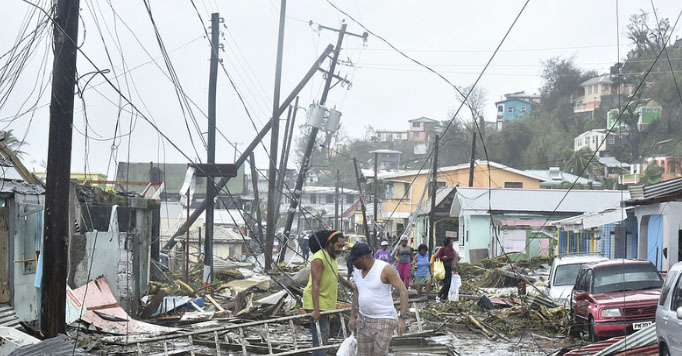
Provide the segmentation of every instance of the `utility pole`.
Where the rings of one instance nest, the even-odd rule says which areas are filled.
[[[295,126],[295,121],[298,109],[299,97],[296,97],[292,111],[292,106],[289,106],[289,112],[287,120],[287,128],[283,140],[282,153],[279,164],[279,172],[277,186],[277,208],[276,221],[279,220],[280,213],[279,209],[284,191],[284,186],[286,175],[286,168],[288,164],[288,160],[293,136],[293,129]]]
[[[378,166],[378,152],[374,152],[374,176],[373,189],[374,193],[373,202],[373,221],[372,230],[373,242],[372,246],[378,246],[377,233],[377,228],[378,224],[377,222],[378,218],[377,214],[378,214],[378,172],[377,174]]]
[[[303,160],[297,179],[292,200],[287,214],[287,218],[284,229],[285,241],[279,256],[279,262],[283,262],[285,256],[291,228],[302,190],[304,181],[310,162],[310,157],[316,141],[316,137],[319,129],[313,126],[310,132]],[[343,23],[340,30],[338,30],[323,26],[318,27],[336,31],[338,31],[339,35],[329,70],[327,72],[325,86],[319,103],[320,107],[325,105],[332,81],[335,77],[334,73],[339,56],[343,39],[346,34],[347,24]],[[366,38],[368,34],[359,35],[348,33],[350,35]]]
[[[215,144],[216,122],[216,101],[217,79],[220,26],[220,18],[219,13],[212,13],[211,18],[211,51],[209,81],[208,110],[208,141],[207,164],[215,164]],[[203,286],[212,284],[214,277],[213,252],[214,220],[214,197],[216,193],[214,177],[208,175],[207,180],[205,201],[207,202],[206,206],[205,221],[206,226],[205,243],[205,254],[203,275],[202,282]]]
[[[250,161],[251,172],[252,188],[253,186],[254,199],[252,203],[252,210],[251,215],[254,216],[253,212],[254,208],[256,213],[255,218],[257,225],[257,232],[254,237],[259,240],[259,247],[263,243],[262,224],[262,220],[259,195],[258,182],[257,170],[255,160],[255,156],[253,152],[252,152],[249,159]]]
[[[364,203],[363,193],[362,191],[361,180],[358,167],[356,158],[353,158],[354,169],[355,173],[357,186],[358,188],[361,206],[361,208],[363,219],[363,226],[364,234],[368,234],[368,227],[366,215],[366,207]]]
[[[335,230],[339,230],[339,197],[340,175],[340,171],[341,170],[337,169],[336,174],[335,195],[335,209],[334,228]]]
[[[474,173],[476,142],[476,131],[474,130],[472,134],[472,144],[470,160],[469,172],[469,176],[468,187],[473,187],[474,179]]]
[[[45,234],[43,263],[44,267],[41,288],[40,324],[42,335],[46,338],[56,337],[58,333],[65,333],[66,297],[66,286],[68,259],[67,240],[69,232],[69,199],[73,112],[74,102],[74,89],[76,82],[77,40],[78,34],[79,0],[59,0],[55,6],[53,78],[51,97],[46,191],[45,202]]]
[[[429,217],[429,232],[428,236],[429,240],[428,244],[429,248],[429,253],[431,254],[433,250],[436,236],[435,235],[435,210],[436,206],[437,184],[437,170],[438,160],[439,140],[439,136],[436,134],[434,144],[434,153],[433,157],[432,174],[433,179],[431,185],[431,207]]]
[[[333,45],[328,45],[320,56],[316,60],[305,75],[289,95],[282,103],[277,114],[281,115],[294,100],[303,88],[319,69],[319,67],[328,57],[333,50]],[[196,221],[206,209],[208,203],[204,200],[196,206],[188,221],[184,222],[177,230],[164,246],[161,251],[168,252],[175,246],[179,237],[183,235],[190,225]],[[271,119],[263,126],[256,136],[243,151],[239,157],[234,163],[237,169],[242,166],[249,156],[260,144],[271,128]],[[223,177],[216,185],[216,191],[222,190],[228,183],[230,177]]]
[[[281,72],[283,52],[284,30],[286,15],[286,0],[281,0],[280,10],[279,29],[274,88],[273,108],[271,138],[270,147],[270,156],[268,174],[268,188],[266,238],[266,250],[264,253],[265,271],[271,270],[272,260],[272,251],[274,244],[274,237],[276,229],[277,219],[277,212],[279,208],[277,204],[277,154],[279,135],[279,117],[278,113],[279,109],[281,78]]]

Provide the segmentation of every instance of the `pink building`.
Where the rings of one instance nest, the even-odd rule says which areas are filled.
[[[428,133],[429,129],[437,125],[439,121],[424,117],[420,117],[420,118],[409,120],[408,140],[412,141],[423,142],[428,142]]]

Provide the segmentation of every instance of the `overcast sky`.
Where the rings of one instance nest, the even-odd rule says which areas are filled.
[[[337,6],[406,53],[436,70],[461,87],[472,84],[525,1],[389,1],[333,0]],[[107,75],[160,130],[189,158],[205,160],[205,150],[193,123],[183,115],[143,1],[118,0],[110,2],[81,0],[80,42],[83,50],[100,69],[111,69]],[[495,121],[495,103],[505,93],[517,91],[537,92],[541,84],[542,61],[555,56],[574,57],[577,65],[603,73],[618,59],[616,1],[535,1],[531,1],[478,85],[486,91],[486,120]],[[368,125],[378,129],[407,129],[407,120],[423,116],[443,121],[459,103],[456,93],[441,79],[410,62],[371,35],[366,42],[350,36],[345,39],[341,57],[347,65],[338,66],[340,74],[353,80],[351,90],[337,85],[331,92],[326,104],[343,112],[342,123],[349,136],[362,137]],[[254,119],[253,125],[221,69],[218,78],[218,129],[231,141],[243,148],[263,125],[271,115],[280,2],[273,0],[229,1],[194,0],[207,27],[212,11],[224,17],[222,59]],[[83,94],[88,121],[89,151],[86,159],[84,112],[81,100],[77,97],[73,136],[72,171],[108,172],[112,179],[116,161],[188,162],[185,156],[160,137],[155,130],[126,104],[119,115],[119,96],[101,77],[93,77]],[[180,82],[187,96],[203,110],[192,108],[200,129],[205,132],[210,48],[199,18],[189,1],[151,0],[152,14]],[[25,137],[26,165],[39,171],[47,156],[49,113],[49,79],[39,69],[51,44],[45,35],[0,113],[0,129],[12,129],[19,138]],[[281,100],[286,97],[326,46],[336,42],[336,33],[309,26],[308,21],[338,28],[345,18],[350,32],[363,33],[363,29],[322,0],[297,0],[287,4]],[[20,0],[7,0],[2,3],[3,20],[0,24],[0,56],[12,48],[30,6]],[[619,4],[621,59],[631,46],[624,33],[630,16],[642,9],[652,12],[649,1],[621,0]],[[300,105],[306,107],[321,94],[323,79],[320,73],[300,93]],[[660,16],[675,20],[682,6],[679,1],[653,1]],[[234,150],[219,133],[217,141],[217,160],[222,163],[232,163]],[[94,71],[94,67],[79,53],[78,64],[79,75]],[[268,162],[261,146],[257,152],[259,167],[264,168]],[[40,96],[33,89],[42,82],[48,94]],[[305,121],[305,111],[299,111],[297,124]],[[83,86],[93,75],[85,75],[79,82]],[[37,109],[17,117],[37,102]],[[48,75],[53,63],[51,57],[47,59]],[[119,138],[112,142],[117,122]],[[109,63],[102,36],[114,67]],[[676,29],[673,40],[682,33]],[[269,137],[263,143],[269,148]]]

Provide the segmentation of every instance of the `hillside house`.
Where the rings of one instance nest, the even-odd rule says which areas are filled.
[[[423,117],[419,117],[421,118],[413,119],[408,121],[409,125],[408,134],[408,140],[412,141],[421,142],[428,142],[428,134],[429,130],[438,125],[438,121],[429,118]]]
[[[380,142],[408,141],[409,131],[391,130],[375,130],[375,136],[377,141]]]
[[[603,75],[586,80],[580,84],[575,94],[574,105],[574,113],[592,112],[600,106],[601,101],[604,96],[614,95],[618,94],[618,89],[610,77],[610,75]],[[619,93],[625,96],[631,95],[635,87],[631,84],[621,84]]]
[[[646,104],[638,106],[633,112],[638,115],[637,126],[638,131],[646,130],[648,126],[661,117],[662,112],[662,108],[655,100],[649,100]],[[613,109],[608,111],[607,116],[607,129],[609,129],[615,125],[615,130],[628,131],[629,127],[623,120],[618,121],[617,126],[616,122],[619,116],[619,109]]]
[[[505,94],[504,99],[495,103],[497,110],[497,124],[498,129],[501,128],[502,122],[509,121],[529,116],[531,114],[534,104],[540,103],[540,96],[535,94],[527,94],[522,91],[520,92]]]
[[[574,140],[574,151],[579,151],[586,148],[593,152],[597,152],[597,157],[608,156],[612,156],[614,150],[621,149],[621,136],[617,133],[613,132],[609,133],[609,130],[603,129],[597,129],[593,130],[587,131],[577,136]]]

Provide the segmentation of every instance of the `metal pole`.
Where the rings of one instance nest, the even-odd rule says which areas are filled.
[[[281,200],[283,195],[286,172],[293,134],[293,129],[295,124],[296,114],[297,114],[299,97],[297,97],[293,106],[293,111],[291,105],[289,108],[289,113],[287,121],[287,131],[284,137],[284,146],[282,149],[282,155],[279,164],[280,168],[279,169],[280,174],[278,175],[277,192],[276,217],[275,221],[279,221]]]
[[[216,121],[216,98],[217,82],[219,39],[220,33],[220,17],[218,13],[212,13],[211,18],[211,52],[209,82],[208,115],[208,142],[207,164],[215,164],[215,143]],[[206,227],[205,242],[205,251],[204,268],[202,282],[202,286],[213,284],[214,275],[213,256],[214,214],[214,196],[216,195],[214,177],[208,176],[206,182],[206,195],[205,199],[206,203],[205,223]],[[190,225],[187,230],[189,231]]]
[[[360,198],[361,208],[363,219],[363,232],[367,237],[368,233],[368,229],[366,213],[366,208],[364,202],[363,194],[362,189],[360,178],[359,171],[356,158],[353,158],[353,162],[355,171],[356,180]]]
[[[431,195],[431,207],[429,217],[429,230],[428,239],[429,253],[432,254],[436,238],[434,229],[435,227],[435,214],[437,189],[437,170],[438,160],[439,140],[439,136],[436,134],[434,144],[434,155],[432,161],[433,161],[432,174],[433,179],[430,191]]]
[[[370,245],[373,247],[378,246],[377,235],[377,226],[378,226],[377,222],[378,216],[377,218],[378,210],[378,182],[377,178],[378,162],[378,152],[374,152],[374,185],[373,189],[374,193],[373,206],[373,223],[372,227],[373,243]]]
[[[294,100],[302,89],[319,69],[319,67],[333,49],[333,45],[329,45],[311,67],[298,84],[280,106],[278,115],[281,115]],[[182,224],[174,234],[164,246],[161,250],[168,252],[174,247],[177,242],[177,238],[183,235],[188,227],[205,211],[207,202],[203,201],[197,205],[189,220]],[[238,169],[246,161],[249,156],[260,143],[262,139],[266,136],[270,129],[272,121],[268,121],[242,153],[240,157],[234,162]],[[216,191],[220,191],[226,186],[229,179],[223,177],[216,185]]]
[[[268,173],[268,192],[267,207],[266,246],[266,251],[264,256],[265,270],[270,270],[272,262],[272,251],[274,243],[274,237],[276,229],[276,212],[278,209],[276,205],[277,195],[277,154],[279,135],[279,117],[278,113],[280,97],[281,75],[285,21],[286,17],[286,0],[281,0],[280,10],[278,42],[277,53],[275,77],[272,125],[270,147],[270,157]]]
[[[292,200],[288,211],[287,218],[284,229],[284,242],[278,260],[280,263],[284,261],[290,232],[298,202],[300,198],[304,181],[310,162],[310,158],[316,139],[318,128],[312,126],[301,167],[297,179]],[[346,31],[347,24],[343,23],[338,38],[334,53],[327,76],[324,89],[320,101],[320,105],[325,105],[328,94],[331,84],[341,48],[342,41]]]
[[[340,173],[339,169],[337,169],[336,174],[335,195],[335,201],[334,199],[335,205],[334,229],[339,231],[339,193],[340,177]]]
[[[51,97],[47,172],[49,177],[46,183],[45,208],[45,234],[43,263],[44,267],[41,288],[40,328],[45,338],[55,337],[60,333],[65,333],[66,297],[66,286],[68,259],[67,241],[69,234],[69,202],[73,112],[76,76],[77,45],[79,10],[79,0],[58,0],[55,6],[53,78]]]
[[[252,217],[254,208],[256,213],[257,232],[254,238],[258,238],[259,244],[260,247],[263,242],[262,227],[262,220],[259,195],[257,170],[255,162],[255,156],[253,152],[251,152],[249,161],[250,161],[252,184],[254,195],[254,200],[252,204]]]
[[[190,233],[190,229],[187,229],[186,237],[185,250],[185,282],[189,284],[189,251]],[[186,195],[187,201],[187,210],[186,208],[187,219],[189,219],[190,215],[190,204],[191,206],[190,197],[190,189],[187,189]]]

